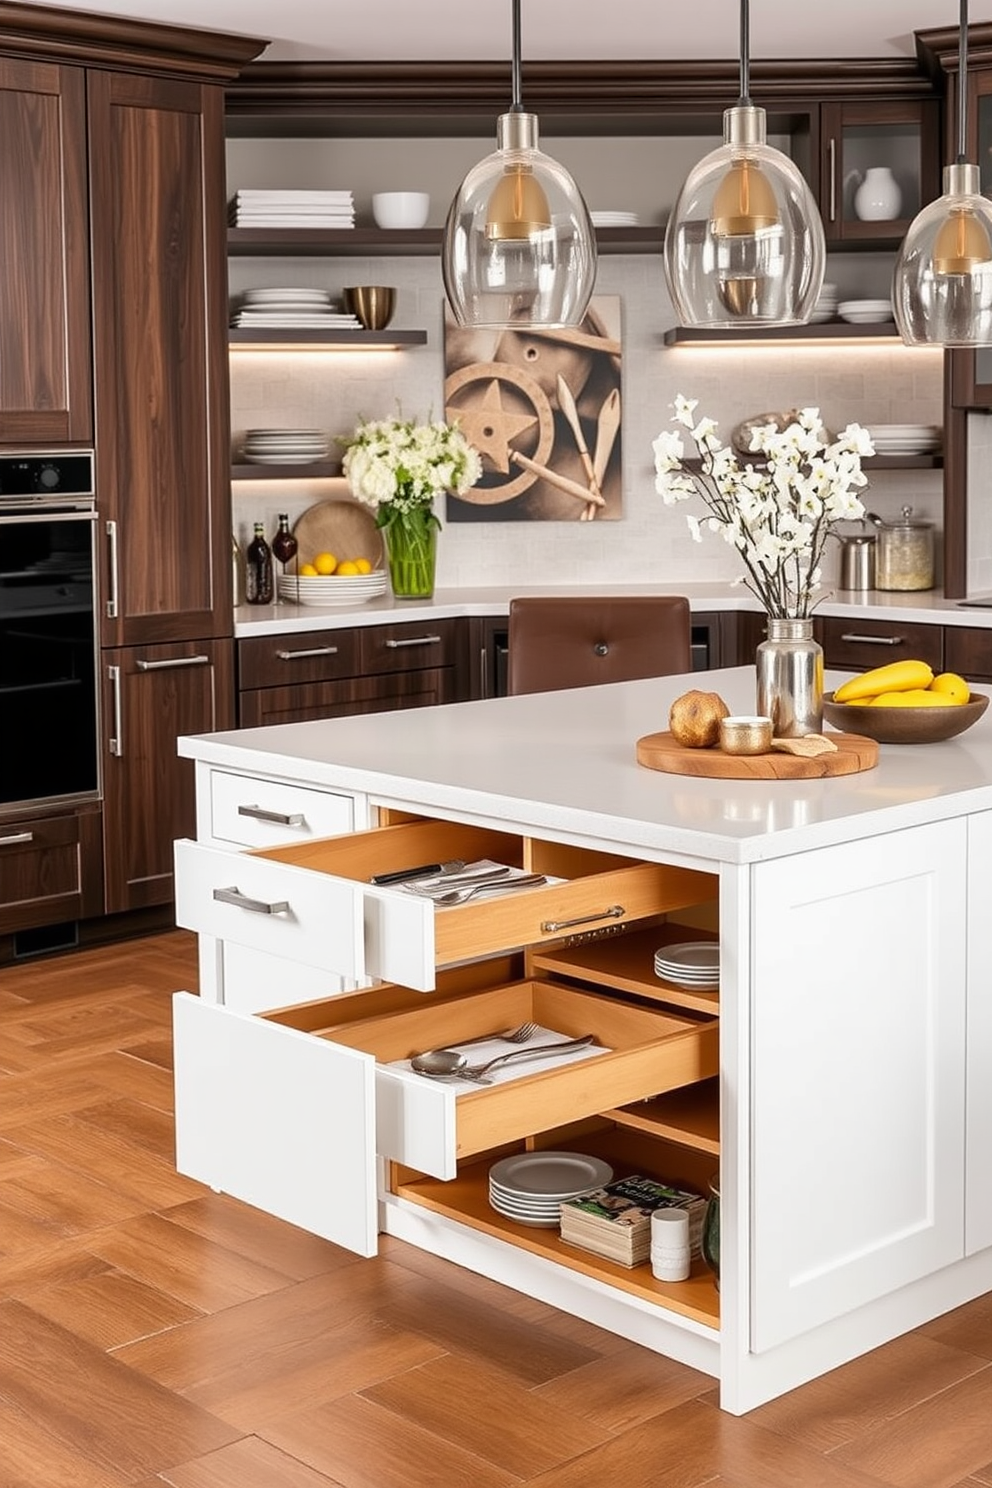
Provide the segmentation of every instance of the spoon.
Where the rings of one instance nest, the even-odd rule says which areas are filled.
[[[439,1049],[412,1056],[410,1065],[416,1072],[435,1077],[459,1076],[485,1082],[483,1078],[484,1072],[495,1065],[561,1050],[570,1050],[584,1047],[593,1042],[594,1035],[588,1035],[582,1038],[543,1044],[501,1055],[481,1066],[473,1067],[470,1074],[468,1056],[459,1051],[451,1049]]]

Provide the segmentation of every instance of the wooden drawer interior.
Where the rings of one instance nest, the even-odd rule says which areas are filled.
[[[718,1070],[718,1023],[714,1020],[634,1004],[620,998],[553,982],[527,979],[437,1003],[433,1000],[371,1016],[341,1020],[334,1001],[325,1004],[329,1023],[317,1027],[316,1007],[282,1010],[271,1019],[298,1028],[300,1016],[309,1033],[373,1055],[381,1065],[406,1059],[415,1053],[532,1021],[567,1038],[592,1034],[608,1052],[594,1058],[528,1074],[526,1061],[511,1083],[460,1093],[457,1100],[457,1150],[459,1157],[490,1148],[493,1143],[541,1132],[547,1125],[581,1118],[713,1077]]]

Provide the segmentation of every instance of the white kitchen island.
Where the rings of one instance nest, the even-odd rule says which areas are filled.
[[[734,711],[754,711],[753,669],[180,739],[180,753],[197,761],[198,842],[177,844],[177,919],[201,935],[201,996],[176,996],[177,1163],[183,1172],[368,1255],[383,1229],[718,1377],[723,1408],[739,1414],[992,1287],[992,941],[988,929],[992,852],[992,710],[968,733],[940,746],[881,746],[878,768],[852,776],[804,781],[707,780],[652,772],[635,763],[636,739],[665,727],[671,700],[690,685],[719,691]],[[485,1177],[494,1158],[532,1146],[595,1152],[621,1172],[646,1171],[697,1185],[719,1169],[722,1207],[721,1291],[700,1263],[687,1283],[663,1283],[564,1245],[554,1231],[515,1224],[488,1208]],[[519,1022],[523,1014],[560,1033],[593,1032],[607,1053],[475,1091],[426,1080],[403,1067],[409,1053]],[[368,885],[374,872],[453,857],[492,857],[548,876],[538,888],[441,911],[403,890]],[[653,946],[702,934],[720,940],[719,995],[668,986],[653,974]]]

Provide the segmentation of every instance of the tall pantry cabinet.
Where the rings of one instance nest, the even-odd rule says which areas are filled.
[[[195,827],[192,770],[176,753],[176,736],[234,725],[230,520],[224,111],[224,88],[265,45],[257,40],[0,1],[0,179],[8,209],[0,233],[5,288],[0,309],[0,444],[19,448],[94,447],[96,456],[97,546],[104,914],[139,911],[172,902],[172,841]],[[92,851],[87,882],[99,871],[99,853]],[[90,891],[85,914],[100,913]]]
[[[230,727],[234,716],[226,331],[225,214],[222,89],[213,83],[93,70],[87,79],[97,457],[101,550],[105,880],[107,913],[145,908],[172,901],[172,843],[194,819],[193,779],[175,755],[175,739],[186,731]]]

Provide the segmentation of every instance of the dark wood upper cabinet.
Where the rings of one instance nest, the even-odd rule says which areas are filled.
[[[92,438],[89,271],[86,178],[85,89],[83,69],[46,61],[0,57],[0,201],[0,254],[4,289],[0,301],[0,443],[15,444],[91,442]]]
[[[94,70],[88,74],[91,215],[95,256],[93,281],[98,503],[101,512],[103,644],[138,644],[230,633],[229,413],[226,394],[227,318],[222,89],[210,84]]]
[[[859,247],[899,244],[920,208],[940,193],[940,110],[938,100],[902,99],[893,101],[864,100],[823,104],[820,121],[820,204],[828,245]],[[898,189],[900,204],[896,217],[882,220],[862,220],[857,210],[855,197],[868,169],[887,169]]]

